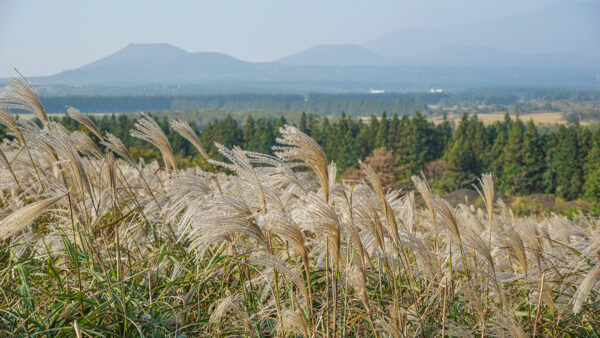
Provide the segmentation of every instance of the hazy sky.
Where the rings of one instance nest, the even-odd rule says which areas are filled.
[[[399,28],[412,27],[436,27],[475,22],[536,10],[548,4],[553,0],[505,0],[501,1],[481,0],[310,0],[297,1],[279,0],[155,1],[106,0],[102,1],[49,0],[0,0],[0,77],[11,75],[15,66],[28,76],[51,74],[78,67],[114,52],[130,43],[144,43],[163,42],[172,44],[189,51],[219,51],[247,61],[270,61],[316,44],[345,43],[362,43]]]

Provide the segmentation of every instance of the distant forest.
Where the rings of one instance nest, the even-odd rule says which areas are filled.
[[[435,125],[418,112],[412,117],[384,114],[365,120],[352,118],[344,114],[334,121],[314,115],[302,114],[297,127],[321,144],[329,161],[336,161],[340,174],[357,167],[358,161],[372,155],[376,149],[384,149],[391,153],[389,165],[398,169],[395,178],[398,182],[406,182],[410,175],[418,174],[423,171],[437,191],[449,192],[470,187],[482,173],[491,172],[494,176],[498,191],[515,196],[536,193],[548,193],[566,200],[583,198],[591,202],[595,210],[600,211],[600,129],[594,130],[575,123],[550,130],[540,130],[531,122],[525,123],[518,119],[512,119],[507,115],[503,121],[486,126],[474,115],[470,117],[465,114],[455,126],[447,120]],[[287,123],[283,116],[278,120],[248,117],[242,124],[229,116],[223,119],[211,121],[203,130],[191,123],[212,158],[221,159],[213,143],[218,142],[229,147],[238,146],[248,150],[269,153],[278,136],[278,128]],[[135,120],[123,115],[112,114],[95,120],[99,128],[110,132],[121,138],[136,157],[155,158],[160,154],[148,144],[129,136]],[[167,118],[157,120],[168,136],[180,164],[206,166],[190,144],[169,128]],[[71,129],[85,130],[70,118],[64,117],[61,122]],[[5,137],[6,129],[0,129],[0,137]]]
[[[356,93],[335,94],[313,93],[305,95],[287,94],[242,94],[175,96],[59,96],[41,96],[40,100],[48,113],[64,113],[68,105],[75,107],[86,113],[124,113],[128,112],[170,110],[198,110],[217,109],[227,111],[250,110],[293,111],[320,114],[340,114],[344,112],[350,116],[367,115],[384,111],[397,113],[401,115],[426,110],[428,104],[444,103],[449,104],[468,103],[489,105],[494,104],[508,105],[521,101],[548,101],[568,99],[578,101],[600,101],[600,92],[543,88],[545,89],[481,89],[452,94],[446,93],[380,93],[376,94]]]
[[[439,93],[424,93],[419,95],[405,94],[308,94],[307,96],[299,95],[273,94],[241,94],[186,96],[77,96],[55,97],[40,97],[41,101],[48,113],[64,113],[68,104],[87,113],[114,112],[134,112],[142,110],[184,110],[219,109],[227,111],[247,110],[304,111],[318,114],[346,112],[351,115],[363,114],[367,112],[393,111],[403,114],[426,109],[426,103],[436,103],[447,95]]]

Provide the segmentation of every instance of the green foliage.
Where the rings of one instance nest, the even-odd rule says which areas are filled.
[[[486,126],[476,117],[465,114],[455,126],[445,118],[439,124],[435,125],[418,112],[413,116],[395,114],[390,118],[385,112],[380,116],[373,115],[367,120],[353,118],[343,112],[339,118],[320,117],[314,114],[303,113],[295,120],[300,128],[322,145],[329,161],[336,161],[340,175],[350,168],[357,168],[358,160],[371,155],[376,148],[384,147],[393,153],[397,165],[406,169],[403,174],[403,181],[424,170],[427,164],[438,161],[442,169],[439,178],[431,180],[431,184],[442,192],[449,192],[462,188],[471,188],[477,177],[486,172],[493,173],[498,192],[520,196],[545,192],[567,200],[583,198],[592,203],[595,209],[600,211],[600,191],[598,187],[600,160],[600,131],[574,124],[551,129],[539,129],[531,120],[525,125],[520,119],[512,120],[507,113],[503,121]],[[214,119],[203,126],[192,123],[192,128],[196,131],[210,156],[219,160],[223,159],[214,144],[219,143],[228,147],[239,146],[248,150],[270,154],[278,134],[278,128],[288,122],[285,116],[256,118],[250,113],[242,122],[230,114],[221,119]],[[100,129],[110,132],[122,139],[134,157],[149,160],[156,157],[157,153],[153,147],[129,135],[128,131],[134,127],[135,119],[127,116],[112,114],[93,119]],[[163,113],[158,121],[170,141],[178,163],[182,166],[198,165],[208,169],[208,164],[201,160],[193,147],[170,128]],[[71,130],[81,130],[97,141],[93,135],[66,116],[59,121]],[[0,136],[6,137],[6,129],[0,129]]]

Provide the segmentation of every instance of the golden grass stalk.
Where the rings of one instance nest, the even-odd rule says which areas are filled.
[[[73,107],[69,106],[67,109],[68,116],[86,127],[91,132],[96,136],[97,136],[99,140],[103,140],[102,135],[92,120],[88,116],[84,114],[79,110]]]
[[[475,185],[473,185],[482,198],[488,212],[489,230],[489,235],[488,246],[491,250],[492,244],[491,245],[492,237],[493,218],[494,206],[494,185],[492,175],[491,173],[487,173],[482,175],[482,177],[478,179],[481,189]]]
[[[327,203],[329,199],[329,177],[327,161],[324,151],[318,143],[308,136],[293,126],[286,125],[280,129],[281,137],[276,140],[282,146],[274,146],[275,155],[284,161],[300,161],[293,164],[305,166],[313,170],[317,176],[321,186],[324,201]]]
[[[171,128],[180,135],[191,143],[200,153],[206,161],[210,160],[203,146],[198,137],[194,131],[189,125],[189,124],[179,119],[175,120],[171,120],[170,123]]]
[[[19,126],[17,121],[14,117],[9,111],[9,107],[7,107],[0,99],[0,123],[5,125],[17,138],[24,146],[26,143],[23,134]]]
[[[22,230],[29,225],[49,207],[62,198],[64,195],[56,196],[32,203],[10,214],[0,222],[0,239],[5,239],[10,237],[16,233]]]
[[[134,160],[126,146],[123,143],[118,137],[108,132],[107,131],[105,135],[104,141],[101,142],[105,147],[118,155],[122,158],[130,163],[131,165],[136,166],[135,160]]]
[[[142,111],[141,117],[135,124],[136,129],[131,130],[130,135],[150,143],[157,147],[162,155],[167,172],[173,170],[176,174],[177,172],[176,162],[169,142],[163,131],[157,123],[150,116],[143,112]]]
[[[590,270],[585,277],[581,282],[574,297],[573,313],[579,313],[584,303],[586,302],[591,291],[596,285],[600,280],[600,264],[596,264],[595,267]]]
[[[369,183],[371,187],[376,193],[380,201],[381,209],[385,216],[388,226],[391,230],[395,241],[398,245],[399,241],[398,227],[397,225],[394,213],[387,200],[385,194],[381,181],[375,171],[366,163],[360,162],[360,166],[365,174],[366,179]]]
[[[286,333],[294,333],[308,337],[309,335],[308,325],[306,320],[304,316],[299,312],[286,309],[281,312],[281,321],[278,325],[277,330]]]
[[[20,79],[15,77],[10,78],[8,81],[7,91],[4,95],[0,97],[0,102],[3,102],[8,108],[13,109],[25,110],[31,112],[42,121],[43,125],[47,125],[49,120],[47,115],[42,105],[29,82],[25,78],[22,74],[15,70],[21,77]]]

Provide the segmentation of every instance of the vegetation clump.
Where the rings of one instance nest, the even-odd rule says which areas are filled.
[[[144,116],[130,135],[148,141],[159,149],[156,161],[136,161],[118,137],[102,132],[88,119],[74,111],[74,117],[92,131],[99,143],[79,131],[72,132],[46,116],[27,82],[13,79],[11,95],[1,97],[0,120],[15,138],[0,145],[0,328],[2,335],[149,336],[169,335],[326,336],[415,336],[498,335],[523,336],[592,335],[600,329],[599,255],[600,235],[597,219],[580,216],[570,220],[559,215],[517,218],[494,194],[493,176],[485,175],[478,183],[485,211],[461,204],[454,208],[434,193],[424,177],[412,176],[412,181],[425,202],[425,208],[417,207],[415,193],[386,189],[369,163],[360,164],[362,175],[350,180],[338,181],[336,164],[329,161],[320,145],[294,126],[282,126],[273,155],[214,145],[223,158],[211,159],[197,136],[180,121],[173,121],[171,126],[195,147],[206,162],[205,170],[195,167],[179,168],[164,132],[149,116]],[[41,116],[42,126],[14,118],[7,107],[17,106],[30,109]]]

